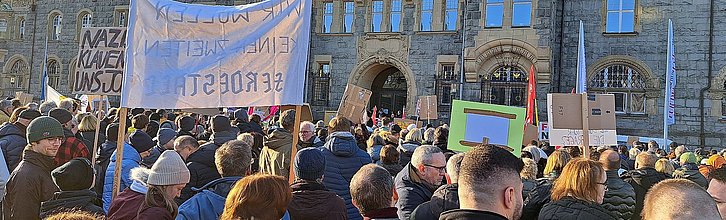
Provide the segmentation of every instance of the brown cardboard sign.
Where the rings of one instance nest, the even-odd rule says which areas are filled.
[[[336,115],[345,117],[354,123],[359,123],[364,116],[364,112],[372,94],[370,90],[352,84],[348,84],[342,99],[338,110]]]
[[[304,104],[301,108],[301,121],[307,121],[315,123],[313,120],[313,118],[311,110],[309,104]],[[283,105],[282,107],[281,105],[280,113],[285,111],[288,110],[295,110],[295,105]]]
[[[525,123],[523,139],[522,144],[526,145],[530,143],[533,140],[539,140],[539,134],[538,127],[534,125]]]
[[[550,127],[554,129],[577,129],[582,130],[582,119],[581,114],[582,99],[580,94],[548,94],[548,104],[551,108]],[[590,95],[588,99],[589,111],[589,130],[616,130],[615,117],[615,110],[614,95],[610,94],[597,94],[595,95]]]
[[[438,112],[437,108],[438,104],[436,95],[431,95],[433,96],[420,96],[419,99],[420,110],[419,113],[419,119],[438,119]]]
[[[120,95],[121,89],[123,82],[123,74],[125,61],[126,39],[127,28],[123,27],[91,27],[89,28],[82,28],[79,37],[79,49],[75,71],[73,75],[72,89],[73,93],[78,94],[115,95]]]
[[[33,97],[35,97],[31,94],[26,93],[22,92],[16,92],[15,97],[15,98],[19,99],[22,105],[25,105],[33,101]]]

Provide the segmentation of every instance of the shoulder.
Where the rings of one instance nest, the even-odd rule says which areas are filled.
[[[140,211],[137,217],[137,219],[147,219],[151,220],[164,219],[172,219],[172,215],[167,209],[160,207],[150,207],[140,210]]]

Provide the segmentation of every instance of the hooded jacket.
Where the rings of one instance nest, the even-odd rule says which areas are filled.
[[[288,180],[289,174],[290,160],[290,156],[292,149],[292,134],[283,128],[279,128],[271,133],[264,142],[264,146],[261,152],[259,164],[261,173],[281,176]]]
[[[52,198],[54,193],[59,190],[52,180],[50,173],[55,167],[53,157],[46,156],[31,150],[25,150],[22,160],[11,175],[7,187],[7,193],[3,202],[3,211],[4,219],[21,219],[26,220],[39,219],[41,202],[46,201]]]
[[[288,211],[292,219],[301,220],[315,220],[319,219],[338,220],[344,220],[348,219],[346,206],[342,198],[341,198],[334,193],[328,190],[321,184],[317,182],[304,180],[298,180],[291,185],[292,191],[292,199],[288,207]]]
[[[321,147],[325,144],[316,136],[313,136],[311,139],[313,140],[303,141],[299,141],[298,148],[298,149],[302,149],[310,147],[319,148],[317,147]]]
[[[124,143],[121,165],[120,184],[119,190],[122,191],[132,184],[130,173],[131,169],[135,168],[140,166],[141,159],[140,155],[130,144]],[[116,151],[111,155],[110,161],[105,173],[104,185],[104,189],[102,198],[103,202],[103,207],[104,211],[108,212],[112,199],[111,199],[113,187],[114,175],[116,164]]]
[[[224,177],[208,183],[199,189],[194,189],[197,193],[188,200],[179,206],[179,213],[176,219],[180,220],[187,219],[203,220],[206,219],[219,219],[224,210],[224,206],[226,198],[233,185],[243,177]]]
[[[440,215],[444,212],[450,210],[457,209],[459,208],[458,189],[458,184],[450,184],[444,185],[438,188],[433,194],[430,201],[423,203],[416,208],[412,214],[410,218],[417,220],[438,220]]]
[[[556,201],[550,202],[543,207],[539,215],[539,220],[615,220],[616,216],[606,209],[595,203],[585,201],[572,198],[573,197],[566,197]]]
[[[699,172],[698,167],[697,165],[693,164],[685,164],[684,166],[680,168],[675,170],[673,174],[673,178],[679,178],[691,180],[693,182],[697,184],[705,189],[708,189],[709,184],[709,180],[708,180]]]
[[[349,187],[353,175],[364,165],[372,163],[370,156],[364,151],[358,148],[355,138],[350,132],[334,132],[328,136],[328,140],[321,149],[322,153],[326,160],[326,166],[324,174],[323,183],[327,188],[334,192],[345,200],[349,219],[360,219],[362,218],[357,208],[352,205]]]
[[[15,168],[20,163],[23,151],[25,147],[28,143],[26,138],[25,131],[27,128],[23,124],[17,123],[5,123],[0,126],[0,147],[4,155],[4,158],[8,168],[9,172],[12,172]]]
[[[42,203],[40,217],[44,218],[53,214],[70,210],[78,210],[94,214],[106,215],[100,206],[101,204],[97,197],[96,193],[87,189],[88,190],[70,191],[66,191],[56,192],[51,199]]]
[[[126,189],[120,193],[114,198],[113,205],[109,208],[107,218],[109,220],[114,220],[116,219],[121,220],[136,219],[139,210],[145,198],[145,194],[140,193],[130,189]]]
[[[187,167],[190,172],[190,181],[183,189],[180,197],[176,201],[180,204],[192,197],[195,193],[192,189],[192,187],[199,188],[216,179],[221,178],[216,167],[215,160],[215,151],[225,143],[236,139],[235,133],[228,131],[224,131],[222,132],[216,132],[210,137],[211,141],[200,146],[198,150],[190,155],[187,160]]]
[[[624,181],[630,184],[633,188],[635,192],[636,197],[636,204],[635,211],[631,217],[631,219],[641,219],[640,215],[642,211],[644,204],[643,204],[645,196],[648,190],[654,185],[669,178],[663,173],[657,172],[654,168],[646,167],[646,168],[634,170],[629,172],[623,176]]]
[[[435,189],[428,186],[418,176],[413,166],[410,162],[408,165],[404,166],[403,170],[396,176],[394,181],[395,189],[398,194],[399,198],[396,204],[399,218],[404,219],[409,219],[414,209],[421,204],[430,200],[434,193]]]
[[[407,141],[409,142],[405,142],[399,146],[398,151],[400,152],[399,163],[403,166],[407,165],[411,160],[413,154],[416,148],[420,146],[421,144],[417,142],[411,141]]]
[[[537,184],[523,202],[522,215],[520,219],[525,220],[532,220],[537,219],[541,209],[546,204],[550,202],[551,194],[551,190],[554,182],[559,176],[559,172],[552,172],[545,177],[537,180]]]
[[[371,147],[367,148],[367,153],[371,156],[373,163],[377,163],[380,164],[380,153],[382,149],[383,146],[381,145],[374,145]]]
[[[607,178],[606,183],[609,190],[605,192],[602,207],[608,210],[612,213],[619,219],[630,219],[635,211],[635,193],[633,187],[629,184],[623,181],[619,176],[617,170],[610,170],[606,171]]]

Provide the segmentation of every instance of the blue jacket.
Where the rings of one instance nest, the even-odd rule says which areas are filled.
[[[353,175],[364,165],[372,163],[370,155],[366,152],[358,148],[355,138],[350,132],[333,132],[328,138],[327,142],[320,148],[326,160],[326,167],[323,180],[323,184],[329,189],[345,200],[349,219],[353,220],[362,218],[357,208],[352,205],[349,187]]]
[[[124,143],[123,153],[122,158],[121,165],[122,163],[120,178],[120,183],[119,192],[123,191],[125,188],[129,187],[132,183],[130,176],[130,170],[140,166],[141,158],[140,154],[133,147],[127,143]],[[112,194],[114,173],[116,164],[116,152],[115,150],[111,157],[105,174],[103,196],[102,196],[104,212],[108,212],[112,200],[111,198]]]
[[[178,220],[190,220],[219,219],[224,210],[224,206],[226,198],[231,188],[241,177],[224,177],[208,183],[199,189],[194,190],[199,192],[179,206],[179,212],[176,218]]]
[[[368,148],[367,150],[369,155],[371,156],[372,160],[374,163],[378,163],[380,160],[380,153],[383,146],[381,145],[373,145],[373,146]]]
[[[5,161],[9,171],[11,173],[20,162],[22,158],[22,154],[25,147],[28,144],[26,139],[25,132],[26,128],[12,123],[5,123],[0,126],[0,147],[3,152]]]

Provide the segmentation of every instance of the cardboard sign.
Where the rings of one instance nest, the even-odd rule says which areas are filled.
[[[22,105],[26,105],[31,102],[33,101],[33,97],[35,97],[31,94],[26,93],[22,92],[16,92],[15,94],[15,98],[19,99]]]
[[[549,126],[548,122],[540,122],[538,127],[539,139],[541,141],[549,141]]]
[[[313,118],[311,110],[309,104],[304,104],[301,108],[301,121],[307,121],[315,123],[313,120]],[[287,110],[292,109],[290,110],[295,110],[295,106],[293,105],[283,105],[285,106],[281,106],[281,108],[280,113],[281,113]]]
[[[123,71],[125,63],[126,35],[126,27],[92,27],[90,28],[82,28],[80,35],[79,50],[74,76],[74,80],[72,89],[75,94],[120,95],[123,79]]]
[[[345,117],[349,120],[356,124],[358,124],[363,117],[366,110],[366,107],[370,99],[372,92],[366,89],[352,84],[348,84],[340,104],[339,108],[337,112],[337,116],[341,116]]]
[[[422,120],[431,119],[438,119],[438,112],[437,108],[438,104],[437,100],[437,96],[433,95],[434,96],[423,96],[419,97],[420,109],[419,115],[419,119],[424,119]]]
[[[523,130],[526,113],[526,109],[522,108],[482,103],[454,100],[452,104],[451,117],[451,123],[448,141],[448,148],[452,150],[464,152],[472,148],[485,142],[484,139],[488,139],[488,144],[502,145],[507,146],[513,150],[513,154],[519,157],[521,153],[521,147],[524,136]]]
[[[630,146],[632,146],[635,141],[639,141],[640,137],[634,136],[629,136],[628,135],[626,144]]]
[[[326,127],[332,119],[337,115],[337,111],[325,111],[323,120],[325,124]]]
[[[421,128],[423,125],[424,124],[420,121],[417,122],[417,121],[409,119],[394,118],[394,119],[393,123],[399,125],[402,129],[406,129],[409,125],[414,124],[416,124],[417,128]]]
[[[533,140],[539,140],[538,137],[538,127],[534,125],[530,124],[525,124],[523,138],[522,144],[527,145]]]
[[[550,131],[549,133],[551,146],[577,146],[582,145],[583,141],[582,132],[582,98],[580,94],[548,94],[548,111]],[[588,96],[589,146],[598,146],[617,145],[617,136],[615,118],[615,110],[614,95],[610,94],[597,94]]]

